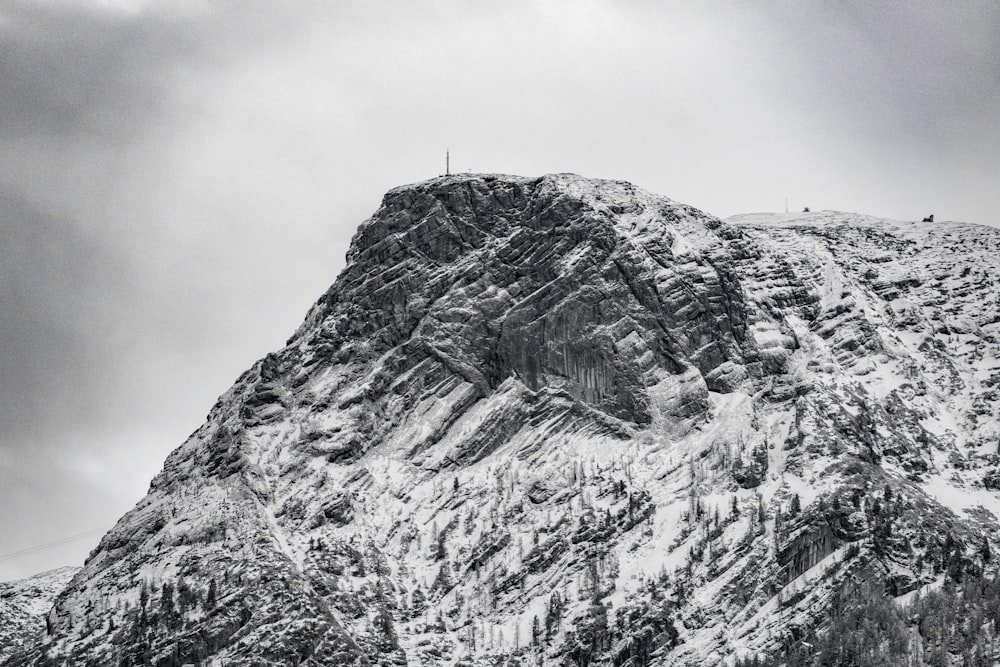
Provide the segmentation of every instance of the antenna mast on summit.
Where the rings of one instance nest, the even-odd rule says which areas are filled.
[[[446,176],[451,174],[450,173],[450,152],[447,148],[446,151]]]

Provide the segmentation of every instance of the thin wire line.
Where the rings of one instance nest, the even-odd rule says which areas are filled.
[[[37,545],[20,550],[4,554],[0,554],[0,562],[21,556],[56,547],[94,534],[106,532],[107,528],[98,528],[74,535],[69,536],[50,542]]]

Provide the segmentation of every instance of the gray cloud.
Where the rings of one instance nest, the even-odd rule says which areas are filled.
[[[195,58],[203,49],[199,33],[191,22],[162,15],[123,13],[79,5],[52,3],[7,2],[0,5],[0,22],[3,74],[0,84],[0,125],[6,133],[41,135],[48,138],[92,133],[108,138],[140,129],[168,107],[161,83],[180,59]]]
[[[82,236],[72,224],[40,212],[15,194],[0,191],[0,301],[3,315],[0,319],[0,337],[4,342],[0,363],[0,431],[8,437],[22,433],[42,435],[46,426],[57,419],[40,419],[39,406],[52,403],[70,408],[70,412],[59,412],[59,421],[84,421],[89,411],[101,409],[96,395],[76,396],[64,379],[90,376],[94,370],[95,354],[80,333],[96,324],[87,322],[87,313],[99,307],[105,293],[121,289],[119,268],[97,243]],[[98,339],[101,330],[87,331]]]

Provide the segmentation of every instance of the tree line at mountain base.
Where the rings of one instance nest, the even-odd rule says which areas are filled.
[[[774,656],[756,656],[737,660],[735,667],[830,667],[837,666],[866,667],[985,667],[996,664],[1000,623],[1000,581],[996,576],[967,575],[958,580],[947,576],[940,588],[914,596],[907,604],[899,604],[886,594],[884,582],[878,580],[848,581],[834,597],[827,622],[799,633],[790,633]]]

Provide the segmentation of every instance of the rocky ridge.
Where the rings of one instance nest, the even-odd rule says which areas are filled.
[[[843,582],[864,577],[898,597],[984,565],[1000,508],[997,449],[1000,292],[994,280],[1000,235],[988,228],[954,224],[895,223],[842,213],[742,216],[726,222],[624,183],[557,174],[540,178],[464,174],[393,189],[354,238],[345,269],[283,348],[252,366],[213,407],[204,425],[169,457],[146,497],[108,533],[54,605],[43,645],[15,654],[8,665],[171,665],[492,664],[512,658],[551,664],[705,665],[773,652],[819,624]]]
[[[31,647],[45,635],[45,617],[52,605],[53,601],[80,568],[74,567],[64,567],[34,575],[20,580],[0,583],[0,663],[17,652],[23,651]]]

